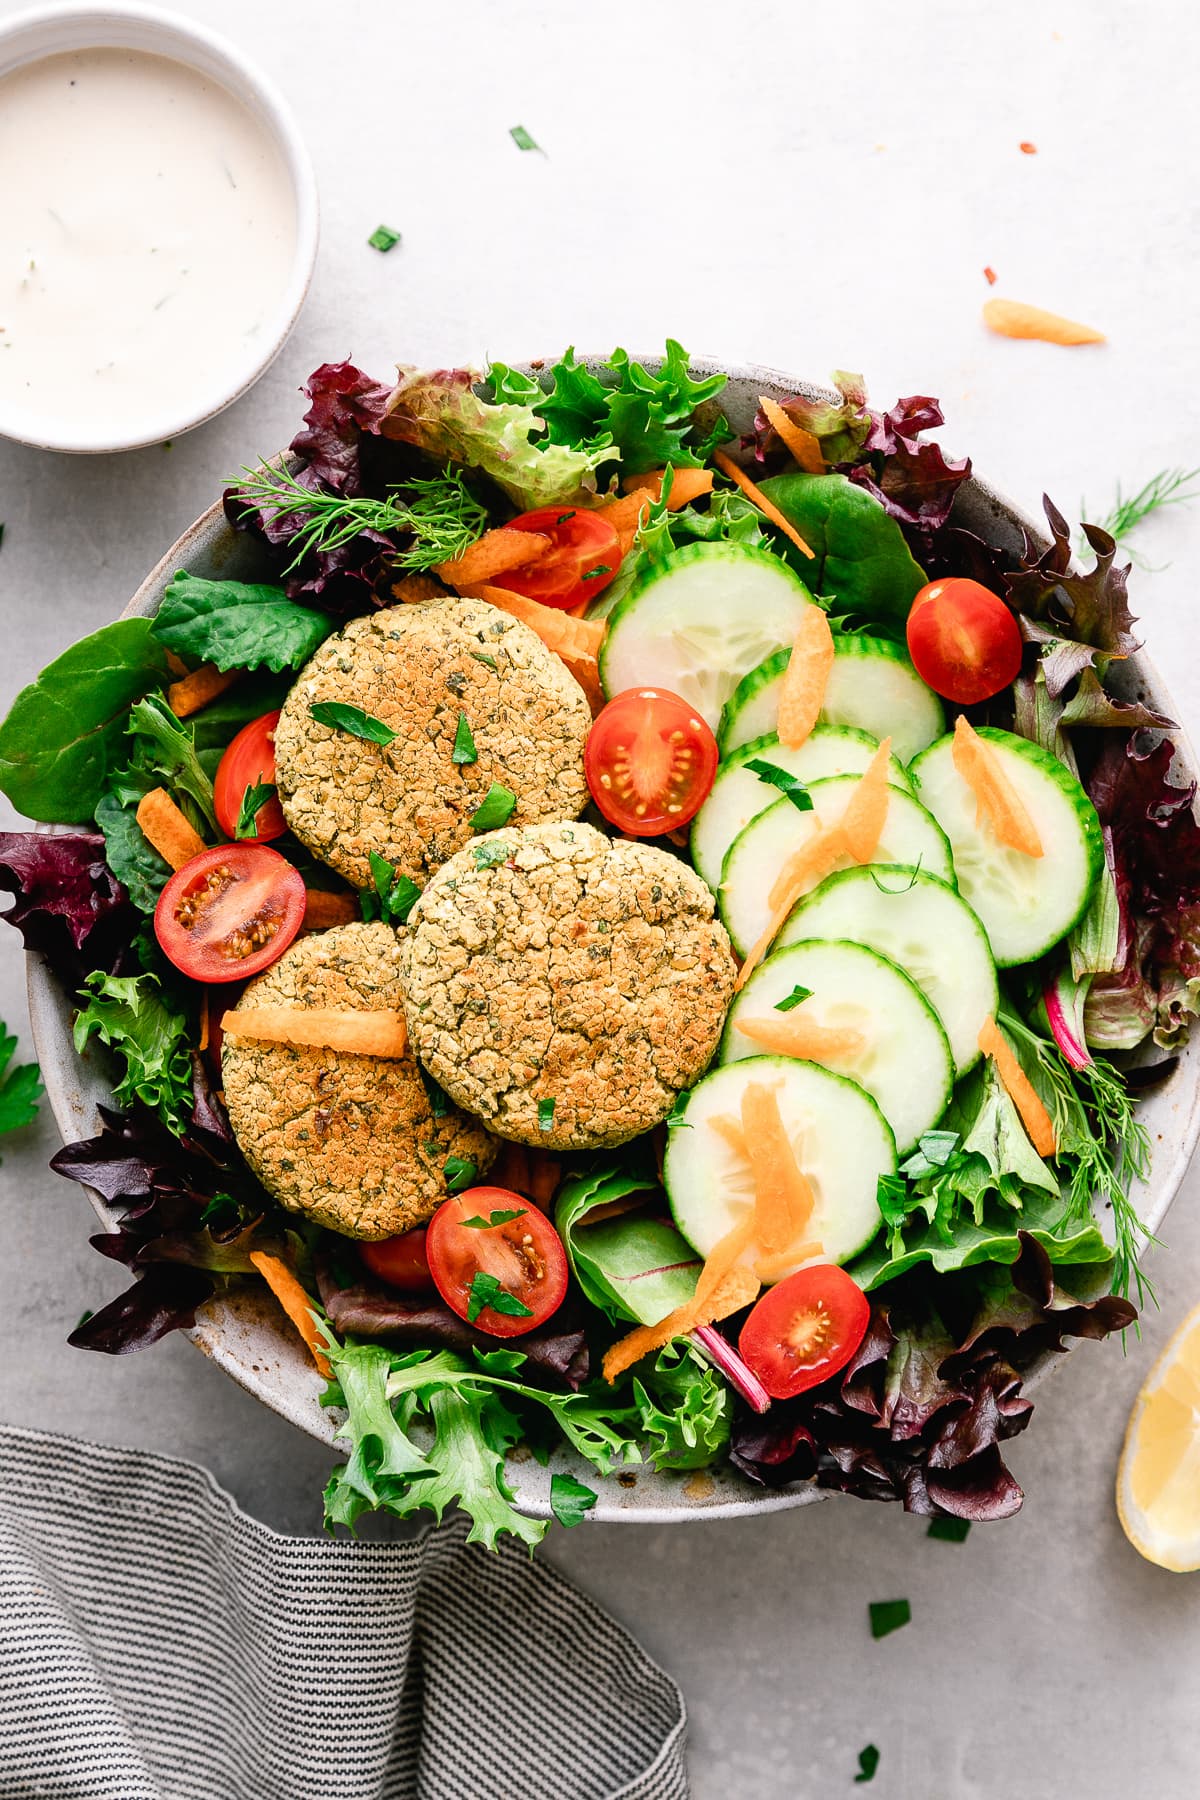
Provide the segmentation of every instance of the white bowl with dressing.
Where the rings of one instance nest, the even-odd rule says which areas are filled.
[[[149,6],[58,6],[21,13],[0,28],[0,434],[41,448],[81,454],[132,449],[174,438],[223,410],[249,388],[275,359],[297,319],[311,278],[319,238],[317,190],[311,163],[293,116],[275,89],[236,49],[203,27]]]

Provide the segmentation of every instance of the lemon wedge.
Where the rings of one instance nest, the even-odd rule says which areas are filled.
[[[1130,1417],[1117,1474],[1116,1501],[1121,1526],[1132,1545],[1148,1560],[1173,1572],[1200,1570],[1200,1306],[1196,1307],[1172,1336],[1139,1392]]]

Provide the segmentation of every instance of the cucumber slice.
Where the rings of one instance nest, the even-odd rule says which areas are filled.
[[[744,956],[770,922],[769,893],[786,860],[821,828],[838,822],[859,778],[844,775],[812,783],[809,790],[814,805],[810,811],[802,812],[786,797],[761,812],[736,837],[725,858],[718,897],[722,917],[738,955]],[[893,788],[876,859],[879,863],[917,866],[954,885],[954,870],[949,843],[934,819],[912,796]],[[854,937],[858,933],[834,933]]]
[[[695,542],[675,551],[645,573],[612,612],[599,660],[600,677],[608,697],[632,687],[658,686],[680,695],[716,729],[725,702],[743,675],[772,652],[793,641],[802,612],[813,600],[801,581],[781,559],[757,547],[727,542]]]
[[[937,1123],[950,1101],[955,1063],[939,1016],[908,975],[894,963],[858,942],[807,940],[771,955],[755,972],[733,1003],[718,1054],[721,1063],[762,1055],[764,1047],[739,1029],[739,1020],[803,1018],[829,1028],[848,1027],[861,1033],[865,1046],[856,1056],[823,1064],[857,1082],[877,1101],[895,1136],[898,1153],[904,1155]],[[811,990],[798,1008],[780,1012],[775,1006],[798,986]]]
[[[837,637],[835,660],[827,682],[821,722],[863,729],[879,739],[891,734],[895,756],[906,763],[945,731],[945,713],[940,699],[919,677],[901,646],[889,640],[848,633]],[[717,739],[723,756],[756,737],[777,729],[779,686],[790,657],[790,648],[779,651],[742,678],[724,707]]]
[[[781,1116],[801,1169],[811,1184],[815,1201],[810,1236],[821,1243],[826,1261],[844,1263],[870,1242],[881,1224],[876,1195],[879,1177],[896,1172],[894,1136],[874,1100],[854,1083],[815,1064],[758,1055],[712,1070],[689,1094],[682,1112],[674,1116],[664,1160],[664,1183],[678,1230],[705,1257],[726,1233],[741,1222],[754,1202],[751,1168],[707,1122],[716,1114],[740,1119],[742,1093],[749,1082],[759,1081],[775,1087]]]
[[[984,928],[973,911],[945,881],[910,868],[870,866],[835,873],[797,904],[779,936],[779,949],[813,938],[850,939],[870,946],[906,972],[937,1011],[949,1041],[958,1077],[978,1061],[978,1032],[999,1005],[996,973]]]
[[[862,774],[879,744],[868,733],[847,728],[818,726],[799,750],[782,746],[772,733],[741,747],[719,768],[714,785],[692,826],[690,848],[696,872],[715,890],[719,884],[724,856],[736,836],[755,816],[777,800],[780,791],[744,766],[756,758],[782,768],[807,783],[840,774]],[[891,758],[889,782],[911,793],[910,779],[896,757]]]
[[[986,822],[977,822],[975,796],[953,764],[953,736],[946,736],[916,759],[913,772],[921,797],[950,837],[959,887],[984,924],[996,963],[1003,967],[1029,962],[1042,956],[1065,936],[1085,912],[1104,864],[1103,841],[1095,809],[1077,779],[1056,757],[1020,736],[994,728],[982,728],[978,734],[999,754],[1005,773],[1037,828],[1044,854],[1038,859],[999,844]]]

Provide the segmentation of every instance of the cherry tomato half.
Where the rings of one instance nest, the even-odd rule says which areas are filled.
[[[926,584],[915,596],[907,620],[908,649],[918,674],[936,693],[958,705],[970,705],[988,699],[1012,683],[1020,671],[1023,646],[1017,621],[1000,597],[970,578],[950,578]]]
[[[281,855],[265,846],[244,842],[206,848],[170,877],[159,898],[154,917],[155,932],[162,951],[185,975],[202,982],[219,983],[245,980],[275,961],[294,939],[304,919],[305,893],[303,878]]]
[[[605,819],[632,836],[656,836],[685,824],[695,816],[712,787],[718,760],[717,742],[707,723],[678,695],[659,688],[629,689],[609,701],[592,724],[585,748],[585,774],[594,800]]]
[[[360,1243],[359,1250],[361,1259],[371,1273],[388,1286],[407,1294],[429,1293],[434,1287],[426,1252],[427,1227],[421,1226],[386,1240]]]
[[[248,789],[263,784],[275,786],[275,766],[274,733],[280,717],[278,709],[249,723],[236,734],[222,756],[214,781],[214,797],[217,820],[227,838],[235,840],[243,799]],[[250,841],[265,842],[283,835],[287,828],[278,797],[273,795],[256,813]]]
[[[768,1290],[754,1306],[739,1335],[739,1353],[773,1399],[787,1399],[831,1377],[844,1367],[862,1342],[871,1314],[866,1295],[846,1272],[835,1265],[819,1264],[802,1269]]]
[[[492,577],[493,584],[555,608],[567,610],[598,595],[614,579],[621,560],[620,542],[615,527],[597,512],[560,506],[533,510],[509,521],[507,529],[548,535],[552,545],[535,563]]]
[[[428,1226],[426,1248],[431,1275],[442,1298],[461,1317],[497,1338],[515,1336],[537,1329],[560,1305],[567,1288],[568,1264],[563,1242],[546,1216],[522,1196],[502,1188],[485,1186],[469,1189],[444,1201]]]

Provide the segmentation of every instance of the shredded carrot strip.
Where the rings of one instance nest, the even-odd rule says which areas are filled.
[[[754,1270],[762,1282],[771,1283],[783,1275],[790,1273],[802,1263],[824,1255],[823,1247],[819,1240],[809,1239],[792,1244],[784,1252],[760,1257],[755,1261]]]
[[[289,1267],[279,1258],[266,1252],[251,1251],[249,1259],[259,1272],[307,1347],[320,1374],[328,1379],[331,1374],[331,1367],[321,1347],[321,1342],[311,1310],[312,1300]]]
[[[798,1239],[810,1223],[815,1199],[808,1180],[800,1168],[781,1116],[775,1087],[752,1080],[743,1089],[741,1106],[742,1120],[755,1187],[754,1232],[755,1240],[767,1253],[781,1251]]]
[[[728,1274],[739,1262],[745,1252],[753,1246],[755,1235],[755,1216],[751,1208],[741,1220],[720,1238],[705,1260],[697,1282],[696,1298],[702,1302],[715,1291]]]
[[[993,333],[1016,339],[1034,339],[1065,346],[1073,346],[1106,342],[1105,334],[1091,327],[1039,307],[1011,300],[994,299],[986,302],[983,308],[984,322]]]
[[[615,1382],[629,1367],[680,1335],[685,1335],[703,1325],[713,1323],[741,1309],[757,1297],[760,1283],[751,1271],[735,1267],[728,1272],[702,1304],[696,1296],[655,1325],[637,1327],[609,1349],[603,1360],[603,1375],[609,1383]]]
[[[305,931],[323,930],[357,920],[361,914],[356,896],[349,893],[308,889],[306,893],[303,927]]]
[[[354,1012],[330,1008],[312,1008],[281,1005],[253,1006],[227,1010],[222,1019],[222,1029],[227,1036],[301,1047],[327,1048],[344,1053],[394,1060],[405,1056],[408,1039],[404,1015],[395,1011]]]
[[[807,741],[818,720],[835,657],[834,643],[827,616],[819,606],[811,605],[803,610],[779,691],[777,732],[780,742],[790,748],[798,749]]]
[[[178,718],[186,718],[200,711],[239,681],[244,671],[237,669],[222,672],[209,662],[167,686],[166,695],[169,707]]]
[[[445,596],[448,590],[444,584],[432,575],[425,572],[413,572],[391,586],[392,599],[398,603],[418,603]]]
[[[863,1033],[852,1027],[829,1027],[801,1017],[778,1014],[773,1017],[737,1019],[736,1029],[769,1053],[805,1060],[823,1061],[828,1058],[843,1060],[856,1057],[862,1052],[865,1042]]]
[[[713,491],[713,478],[712,471],[698,468],[672,466],[672,480],[666,506],[670,512],[676,510]],[[625,493],[647,490],[655,503],[661,500],[666,470],[662,469],[648,473],[626,476],[621,483]]]
[[[1002,761],[989,744],[974,731],[964,715],[960,715],[956,723],[952,752],[955,768],[974,794],[977,808],[977,824],[985,820],[999,843],[1034,858],[1041,858],[1044,852],[1037,828],[1005,771]]]
[[[484,533],[459,556],[436,566],[435,573],[443,580],[454,586],[467,585],[489,581],[495,576],[539,560],[550,547],[551,539],[542,533],[518,531],[500,527]]]
[[[790,859],[771,891],[771,916],[762,934],[748,953],[736,978],[734,992],[740,992],[769,949],[799,898],[831,873],[849,850],[848,841],[839,826],[822,831]]]
[[[751,480],[726,452],[717,449],[713,454],[714,462],[741,490],[746,496],[776,527],[784,532],[805,556],[814,559],[814,552],[796,529],[773,503]]]
[[[892,793],[888,780],[892,741],[890,736],[883,740],[853,789],[841,821],[841,829],[847,840],[850,853],[859,864],[869,863],[875,856],[886,822]]]
[[[760,406],[769,423],[784,443],[801,469],[807,473],[823,474],[826,466],[820,443],[816,436],[794,422],[783,406],[765,396],[760,396]]]
[[[980,1051],[993,1060],[998,1076],[1019,1114],[1029,1138],[1039,1155],[1044,1157],[1056,1155],[1057,1143],[1053,1122],[1047,1110],[1006,1039],[993,1018],[989,1018],[979,1032],[978,1043]]]
[[[459,590],[485,600],[529,626],[549,649],[561,655],[567,650],[577,656],[588,653],[594,658],[598,652],[606,632],[605,620],[593,621],[572,618],[569,614],[505,589],[486,584],[474,584]]]
[[[209,1048],[210,1036],[210,1016],[209,993],[207,987],[201,987],[198,1048],[203,1053]]]
[[[147,840],[172,869],[177,871],[207,847],[165,789],[155,788],[141,798],[136,811],[137,823]]]
[[[743,1158],[749,1158],[745,1138],[740,1121],[728,1114],[711,1116],[707,1122],[709,1126],[735,1154]]]

